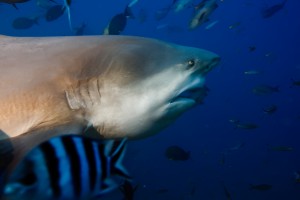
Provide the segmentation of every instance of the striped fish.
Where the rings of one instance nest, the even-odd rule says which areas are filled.
[[[126,139],[118,141],[108,140],[110,141],[95,140],[81,136],[75,135],[67,135],[53,138],[43,143],[32,150],[17,166],[8,178],[3,188],[4,199],[47,199],[51,200],[66,199],[94,199],[113,189],[117,188],[117,185],[113,178],[114,175],[127,179],[130,178],[127,172],[121,164],[126,147]]]

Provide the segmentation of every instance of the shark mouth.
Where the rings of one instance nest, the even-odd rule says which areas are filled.
[[[202,87],[198,87],[187,89],[182,92],[173,99],[172,99],[171,103],[177,102],[180,101],[193,101],[197,104],[199,104],[203,103],[203,99],[207,96],[209,90],[208,87],[204,86]]]

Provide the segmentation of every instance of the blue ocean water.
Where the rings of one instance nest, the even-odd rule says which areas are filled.
[[[125,164],[132,175],[135,183],[139,185],[135,195],[135,199],[163,200],[168,199],[177,200],[220,200],[224,199],[241,200],[283,200],[300,200],[300,184],[296,179],[295,173],[300,170],[300,106],[300,87],[292,84],[292,80],[300,81],[300,25],[299,14],[300,2],[296,0],[288,0],[284,8],[269,18],[262,18],[261,9],[281,2],[281,0],[228,0],[218,1],[219,6],[211,15],[209,21],[194,30],[189,30],[188,25],[194,9],[190,7],[178,13],[170,11],[164,19],[155,20],[154,12],[171,4],[171,0],[150,1],[140,0],[131,8],[137,19],[128,19],[126,28],[121,34],[155,38],[179,44],[207,49],[220,55],[222,60],[220,65],[207,75],[207,85],[210,90],[204,104],[190,110],[169,127],[160,133],[147,139],[130,142]],[[47,22],[42,19],[29,29],[19,30],[13,28],[12,23],[15,18],[23,16],[31,17],[40,14],[43,10],[36,6],[36,2],[33,0],[26,3],[17,5],[18,9],[6,4],[0,4],[0,34],[15,36],[50,36],[73,35],[69,28],[67,14],[52,22]],[[101,35],[112,17],[116,14],[122,12],[129,1],[101,0],[91,0],[87,1],[73,0],[71,8],[72,22],[74,27],[86,23],[85,35]],[[177,145],[191,152],[191,159],[184,161],[174,161],[166,159],[164,152],[170,145]],[[253,86],[262,85],[279,86],[279,91],[271,94],[257,95],[252,92]],[[257,124],[258,128],[251,130],[240,129],[230,122],[231,119]],[[272,189],[264,191],[249,188],[251,184],[255,185],[264,184],[272,185]],[[121,192],[117,190],[107,195],[104,199],[122,199]],[[264,113],[263,108],[275,104],[279,109],[273,114]],[[146,22],[139,22],[138,15],[142,8],[147,16]],[[256,69],[260,74],[247,75],[243,72]],[[211,22],[217,22],[212,28],[205,29]],[[288,152],[278,147],[290,147]],[[248,47],[256,47],[251,52]]]

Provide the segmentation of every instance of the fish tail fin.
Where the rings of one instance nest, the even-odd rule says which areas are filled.
[[[5,173],[9,165],[13,160],[14,155],[13,153],[14,151],[12,143],[9,137],[0,129],[0,200],[3,192],[4,183],[5,179]]]
[[[135,19],[135,17],[132,11],[130,4],[129,4],[125,7],[124,14],[127,18],[134,19]]]
[[[70,30],[73,31],[73,28],[71,19],[70,4],[69,2],[68,4],[68,0],[65,0],[65,7],[67,10],[68,19]]]
[[[73,31],[72,23],[71,20],[71,16],[70,9],[68,6],[67,9],[68,19],[70,30]]]
[[[113,148],[113,152],[111,154],[111,170],[110,168],[111,174],[120,176],[130,180],[131,178],[128,172],[124,167],[122,164],[122,160],[123,160],[125,154],[126,148],[127,139],[123,139],[119,141],[114,141],[114,144],[113,144],[115,148]]]

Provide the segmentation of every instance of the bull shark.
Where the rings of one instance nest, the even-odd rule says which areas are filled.
[[[97,130],[97,134],[92,136],[111,139],[127,137],[133,139],[144,138],[155,134],[166,127],[187,110],[198,104],[205,96],[204,83],[205,75],[219,63],[221,57],[209,51],[197,48],[178,45],[148,38],[129,36],[75,36],[53,37],[18,37],[0,36],[0,128],[11,141],[16,153],[17,157],[21,157],[35,146],[48,139],[55,136],[69,134],[83,134],[85,129],[92,126]]]

